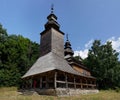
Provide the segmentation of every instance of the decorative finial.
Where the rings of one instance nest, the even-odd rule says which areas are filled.
[[[69,41],[68,36],[68,34],[66,34],[66,38],[68,42]]]
[[[52,4],[51,7],[51,12],[53,15],[54,9],[54,4]]]

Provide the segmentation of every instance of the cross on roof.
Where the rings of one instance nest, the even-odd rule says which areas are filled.
[[[54,4],[52,4],[51,7],[51,12],[53,15],[54,9]]]

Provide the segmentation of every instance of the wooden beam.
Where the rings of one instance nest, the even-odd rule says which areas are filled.
[[[83,88],[83,86],[82,79],[80,79],[81,87],[82,90]]]
[[[58,81],[56,80],[57,83],[67,83],[64,81]]]
[[[49,77],[47,72],[46,74],[46,88],[49,88],[48,81],[48,77]]]
[[[42,88],[42,77],[40,77],[40,88]]]
[[[74,87],[76,90],[76,80],[74,75]]]
[[[96,85],[96,81],[94,80],[92,84],[92,88],[94,89]]]
[[[65,78],[66,88],[68,88],[67,76],[67,74],[65,74]]]
[[[54,78],[54,87],[56,90],[57,86],[57,80],[56,82],[57,76],[57,71],[55,71]]]
[[[30,83],[31,86],[29,87],[32,88],[33,84],[33,80],[31,76]]]
[[[86,78],[86,84],[87,84],[86,88],[88,88],[88,80]]]

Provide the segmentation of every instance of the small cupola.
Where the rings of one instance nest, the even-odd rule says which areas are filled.
[[[46,24],[45,25],[45,29],[55,28],[55,29],[59,30],[60,26],[57,21],[57,17],[54,13],[54,9],[52,4],[51,8],[51,12],[49,16],[47,18],[48,20]]]
[[[68,38],[68,34],[66,35],[67,39],[64,46],[65,46],[64,49],[64,55],[67,56],[68,55],[72,57],[74,54],[73,50],[72,49],[71,44]]]

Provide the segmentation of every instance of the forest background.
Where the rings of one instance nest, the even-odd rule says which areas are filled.
[[[0,25],[0,87],[4,87],[15,86],[19,87],[21,86],[23,81],[22,80],[21,78],[25,73],[32,65],[37,59],[38,58],[40,53],[39,50],[40,45],[38,43],[34,42],[31,41],[31,40],[20,35],[9,35],[9,33],[7,33],[6,29],[1,26],[3,25]],[[119,53],[115,51],[112,47],[112,46],[111,42],[107,42],[106,44],[101,44],[101,41],[99,40],[94,40],[94,41],[90,49],[89,48],[88,57],[84,59],[83,59],[79,56],[74,57],[79,60],[87,67],[91,70],[91,74],[97,79],[97,85],[99,89],[115,89],[120,88],[120,62],[118,58]]]

